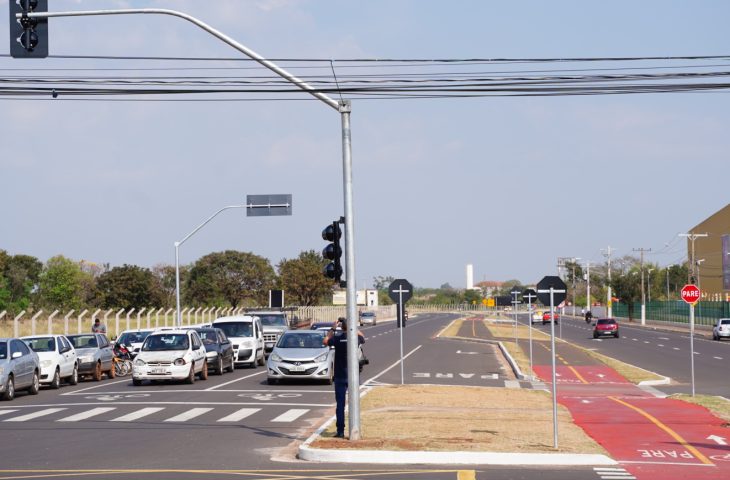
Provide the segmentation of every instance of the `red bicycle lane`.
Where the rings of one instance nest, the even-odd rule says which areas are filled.
[[[703,407],[678,400],[652,396],[629,382],[609,367],[601,365],[561,365],[556,368],[558,402],[570,410],[576,424],[607,450],[610,455],[635,477],[642,480],[707,479],[717,480],[730,478],[730,446],[723,443],[730,438],[730,429],[723,420],[716,417]],[[547,365],[534,366],[535,373],[545,381],[551,380],[551,367]]]

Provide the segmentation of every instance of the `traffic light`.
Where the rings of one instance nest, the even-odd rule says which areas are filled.
[[[340,287],[344,285],[341,279],[343,272],[340,261],[342,254],[342,249],[340,245],[340,240],[342,235],[342,231],[339,225],[339,221],[334,221],[325,228],[322,232],[322,238],[326,241],[331,242],[323,249],[322,254],[324,258],[332,261],[323,268],[323,274],[328,278],[335,280]]]
[[[10,46],[11,56],[15,58],[44,58],[48,56],[49,47],[48,30],[48,18],[28,18],[27,16],[17,19],[16,14],[24,14],[48,11],[48,0],[9,0]]]

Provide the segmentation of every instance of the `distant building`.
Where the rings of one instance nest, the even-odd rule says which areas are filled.
[[[493,294],[503,286],[504,282],[494,281],[483,281],[476,284],[476,287],[482,290],[483,297],[491,297],[495,295]]]
[[[712,301],[728,300],[730,293],[730,203],[691,229],[688,233],[701,234],[707,233],[708,237],[700,237],[695,240],[695,262],[699,273],[697,283],[702,292],[702,299]],[[692,242],[688,240],[687,245],[688,259],[692,259]]]

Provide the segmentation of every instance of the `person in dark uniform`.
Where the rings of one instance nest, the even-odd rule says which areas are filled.
[[[344,414],[346,398],[348,387],[347,348],[346,319],[341,316],[329,331],[324,339],[324,344],[335,348],[334,369],[334,386],[336,401],[336,437],[340,438],[344,438],[344,431],[345,427]],[[364,344],[364,335],[358,330],[357,335],[359,345]],[[341,328],[338,332],[337,327]]]

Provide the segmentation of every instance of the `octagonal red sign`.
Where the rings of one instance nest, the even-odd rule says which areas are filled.
[[[690,284],[683,286],[681,293],[681,297],[686,303],[693,304],[700,300],[700,294],[701,294],[700,290],[697,286]]]

